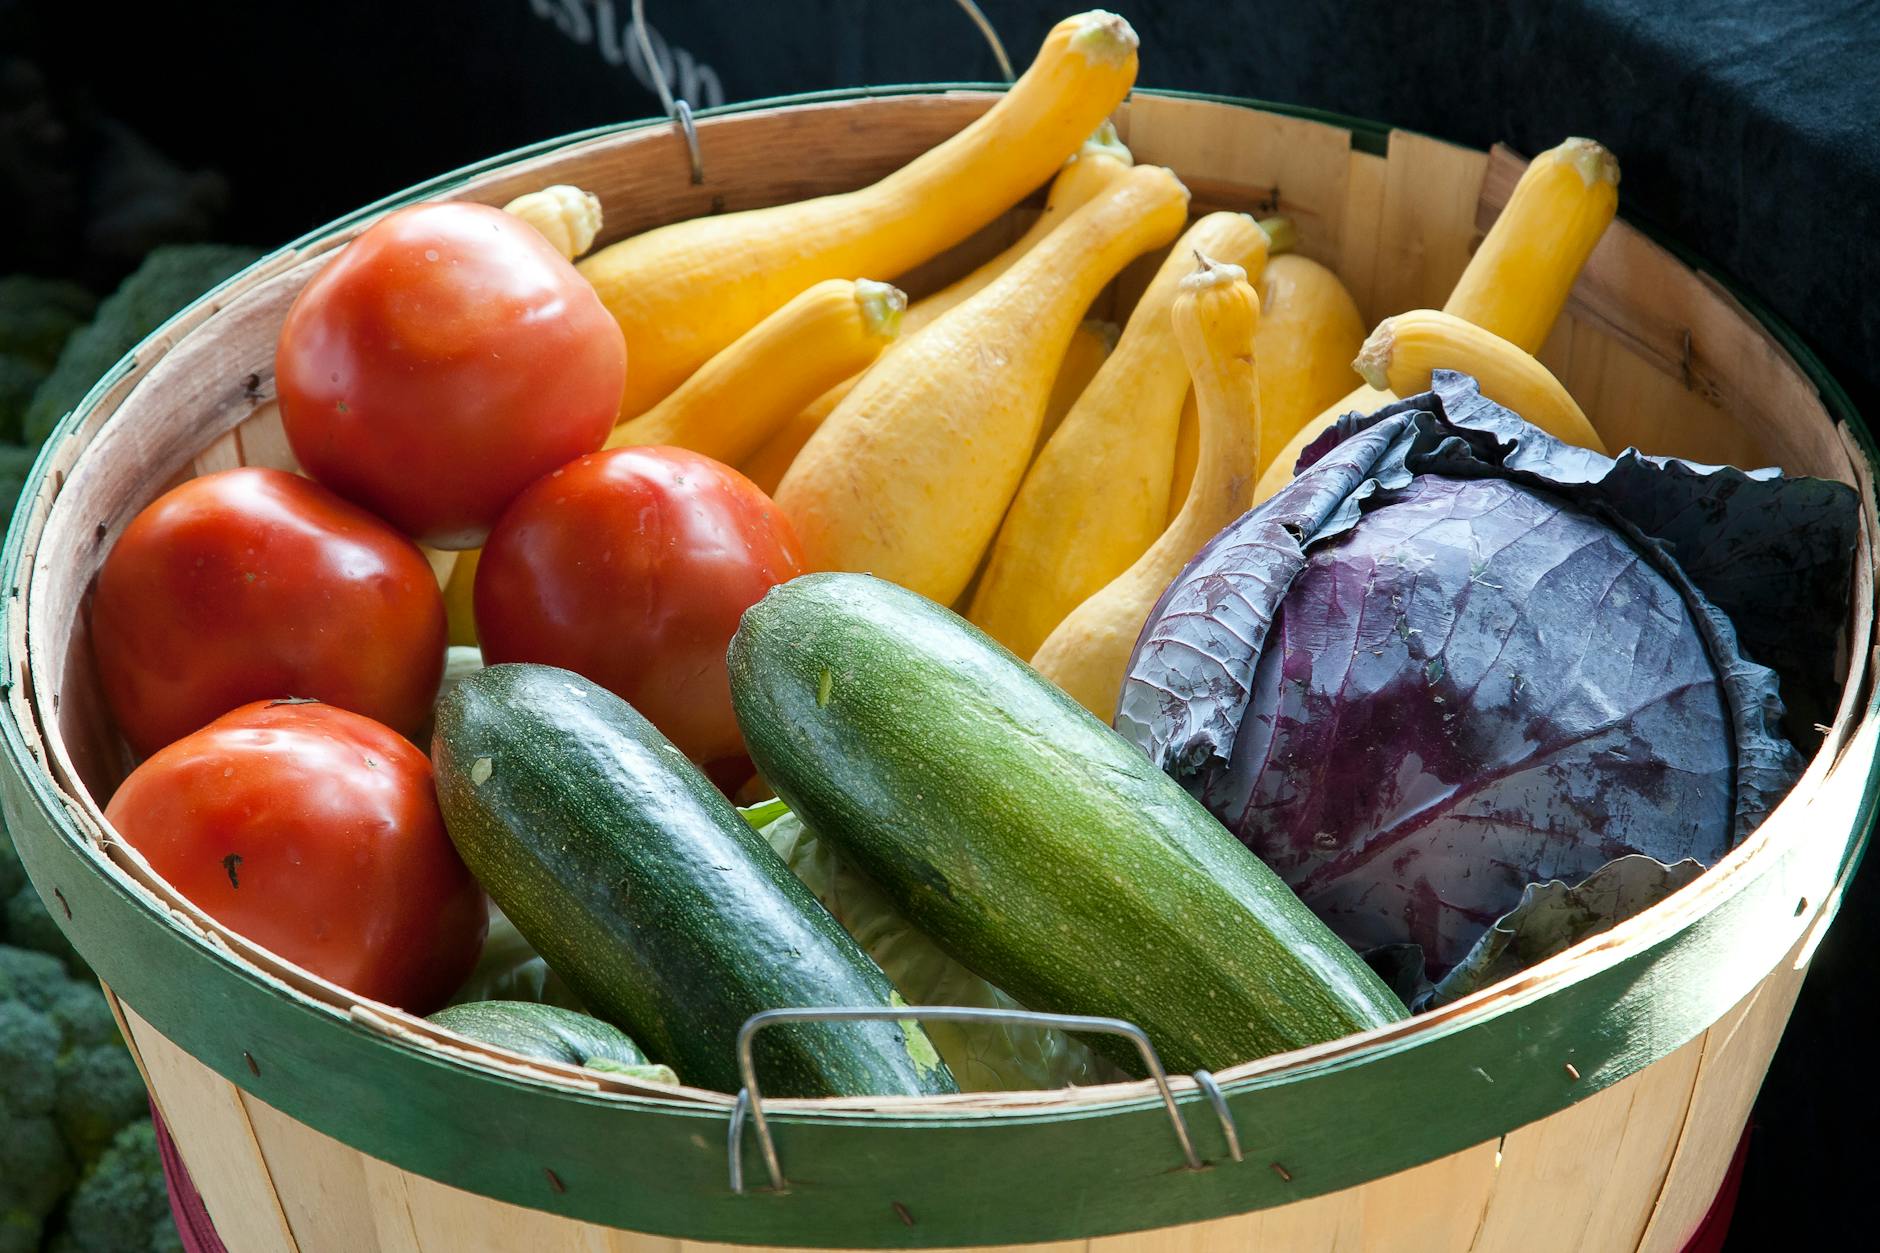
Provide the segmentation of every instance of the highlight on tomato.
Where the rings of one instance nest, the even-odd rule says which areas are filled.
[[[422,1014],[441,1007],[470,973],[489,925],[487,901],[447,836],[438,807],[429,759],[406,739],[375,721],[323,703],[269,700],[245,705],[163,749],[134,770],[111,798],[105,817],[165,881],[218,922],[280,956],[354,993]]]
[[[129,744],[145,756],[246,702],[291,696],[316,698],[371,717],[410,737],[423,730],[442,675],[446,630],[442,597],[430,565],[415,544],[380,520],[307,479],[274,468],[245,467],[197,477],[167,492],[135,516],[101,568],[92,613],[93,646],[106,699]]]
[[[487,662],[539,662],[574,670],[623,697],[692,759],[729,779],[738,774],[744,746],[732,712],[725,651],[743,613],[770,588],[803,572],[803,558],[794,531],[769,497],[735,469],[700,454],[672,446],[623,447],[580,458],[531,485],[505,512],[482,551],[473,592],[477,632]]]
[[[526,221],[495,208],[471,203],[434,203],[393,212],[354,239],[306,285],[290,309],[279,340],[275,365],[283,425],[296,457],[315,479],[435,548],[459,549],[477,546],[511,499],[536,478],[575,457],[600,448],[615,422],[626,376],[626,347],[621,331],[587,280]]]

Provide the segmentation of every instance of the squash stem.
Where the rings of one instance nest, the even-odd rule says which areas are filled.
[[[1106,119],[1095,130],[1071,159],[1075,160],[1087,156],[1107,155],[1114,158],[1124,165],[1134,164],[1133,152],[1120,140],[1113,121]]]
[[[1296,226],[1291,218],[1284,216],[1275,216],[1261,219],[1257,222],[1268,237],[1268,254],[1273,255],[1293,251],[1297,246],[1298,238]]]
[[[1362,376],[1369,386],[1380,391],[1389,389],[1388,370],[1394,350],[1394,338],[1392,321],[1387,318],[1379,324],[1363,344],[1352,364],[1355,371]]]
[[[908,303],[905,293],[890,284],[868,279],[856,279],[854,285],[856,298],[865,327],[873,336],[892,340],[898,335],[902,318]]]
[[[1197,264],[1196,270],[1182,279],[1179,285],[1183,292],[1196,292],[1229,285],[1246,279],[1246,270],[1237,264],[1214,261],[1197,249],[1193,251]]]
[[[1562,142],[1555,151],[1558,159],[1570,165],[1581,177],[1586,186],[1591,187],[1597,182],[1604,182],[1617,186],[1620,180],[1620,170],[1616,157],[1600,143],[1591,139],[1572,137]]]
[[[1069,39],[1070,47],[1091,60],[1114,64],[1123,62],[1137,50],[1139,39],[1130,25],[1122,16],[1097,8],[1072,19],[1077,24]]]

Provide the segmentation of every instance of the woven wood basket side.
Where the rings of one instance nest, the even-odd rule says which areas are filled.
[[[1872,639],[1871,553],[1863,549],[1847,635],[1848,695],[1797,795],[1725,864],[1667,904],[1500,987],[1416,1023],[1223,1072],[1249,1159],[1235,1164],[1213,1133],[1200,1175],[1168,1175],[1167,1128],[1142,1087],[927,1101],[780,1102],[783,1151],[803,1180],[788,1196],[729,1197],[722,1174],[727,1097],[702,1091],[659,1092],[486,1050],[343,991],[246,944],[192,909],[104,830],[99,806],[130,764],[104,713],[85,635],[87,592],[109,543],[144,503],[186,477],[245,463],[293,467],[271,396],[272,345],[287,303],[361,218],[274,256],[171,325],[63,431],[13,544],[26,568],[25,611],[7,615],[11,672],[7,820],[80,841],[22,848],[42,890],[87,857],[120,901],[73,886],[80,947],[123,991],[126,1034],[231,1249],[455,1250],[571,1247],[661,1253],[731,1247],[684,1238],[794,1239],[793,1247],[1001,1247],[1000,1239],[1092,1253],[1339,1248],[1375,1250],[1677,1249],[1714,1194],[1872,805],[1879,729],[1866,690]],[[1600,244],[1543,355],[1612,446],[1823,475],[1859,485],[1872,528],[1871,449],[1826,407],[1814,377],[1725,289],[1623,223]],[[1195,206],[1292,215],[1305,253],[1336,268],[1371,321],[1403,308],[1440,305],[1522,168],[1513,153],[1481,153],[1404,132],[1367,132],[1225,103],[1139,93],[1119,121],[1139,160],[1170,164],[1195,192]],[[188,996],[91,932],[92,903],[136,901],[160,924],[234,955],[301,1016],[309,1040],[335,1021],[488,1078],[491,1102],[555,1092],[674,1123],[669,1146],[611,1158],[591,1147],[509,1161],[501,1144],[453,1147],[385,1131],[398,1113],[335,1112],[316,1098],[326,1045],[249,1051],[215,1035]],[[706,180],[692,187],[680,139],[664,127],[603,133],[475,171],[440,193],[497,203],[551,181],[576,182],[602,195],[609,239],[701,213],[786,200],[865,184],[977,116],[988,97],[959,93],[826,101],[704,119]],[[846,1135],[939,1110],[958,1129],[1048,1125],[1051,1156],[961,1131],[930,1156]],[[1303,1139],[1274,1102],[1332,1086],[1378,1101],[1380,1127]],[[1011,240],[1033,210],[1023,207],[903,281],[915,293],[938,286]],[[1439,1100],[1440,1115],[1392,1120],[1405,1075],[1481,1074]],[[1118,279],[1101,314],[1125,310],[1158,260],[1146,257]],[[1205,1117],[1192,1082],[1178,1080],[1192,1124]],[[1576,995],[1574,1019],[1531,1028]],[[335,1076],[345,1091],[370,1091],[372,1076]],[[1607,1004],[1612,1024],[1585,1018],[1590,1003]],[[659,1174],[671,1154],[688,1159],[670,1180]]]

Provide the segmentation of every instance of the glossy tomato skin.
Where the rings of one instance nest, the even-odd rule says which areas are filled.
[[[517,498],[495,528],[480,557],[474,591],[476,627],[487,662],[537,661],[574,670],[625,698],[695,762],[708,765],[743,755],[743,746],[731,708],[725,653],[743,612],[773,586],[802,573],[803,559],[793,529],[768,497],[738,471],[697,453],[670,447],[625,447],[583,457],[538,481]]]
[[[585,279],[527,223],[488,205],[423,204],[391,214],[353,240],[307,284],[289,311],[277,348],[276,374],[284,427],[297,458],[314,478],[435,548],[476,547],[511,499],[538,476],[602,445],[614,423],[625,381],[626,350],[621,330]]]
[[[105,816],[166,882],[229,929],[361,996],[424,1014],[444,1005],[473,968],[487,931],[488,903],[448,838],[437,804],[430,762],[413,744],[376,721],[327,705],[305,702],[258,702],[241,707],[160,751],[136,769],[112,797]]]
[[[138,514],[112,549],[101,570],[92,611],[93,646],[105,695],[121,730],[136,752],[145,756],[249,701],[293,696],[317,698],[378,720],[409,736],[426,726],[442,672],[446,634],[442,596],[430,566],[416,545],[378,519],[305,478],[254,466],[202,476],[172,489]]]

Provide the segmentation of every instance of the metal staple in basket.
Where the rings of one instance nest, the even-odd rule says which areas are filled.
[[[678,124],[687,149],[692,185],[702,185],[704,181],[704,164],[692,107],[684,98],[674,96],[661,58],[655,53],[644,12],[644,0],[631,0],[631,27],[664,113]],[[975,0],[955,0],[986,40],[999,66],[1003,81],[1010,83],[1015,77],[1011,61],[995,29]]]

